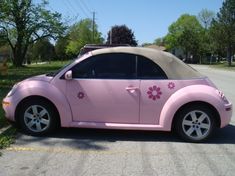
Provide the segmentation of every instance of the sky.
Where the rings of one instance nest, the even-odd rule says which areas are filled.
[[[98,30],[101,32],[103,37],[107,40],[107,34],[111,27],[115,25],[121,25],[125,24],[133,31],[137,41],[139,45],[146,43],[152,43],[156,38],[163,37],[167,34],[169,25],[176,21],[181,15],[186,13],[197,16],[199,12],[203,9],[207,9],[213,11],[217,13],[222,6],[223,0],[49,0],[49,4],[48,8],[51,10],[56,11],[62,14],[63,18],[71,24],[77,22],[82,19],[87,18],[92,18],[92,12],[95,12],[95,20],[98,26]]]

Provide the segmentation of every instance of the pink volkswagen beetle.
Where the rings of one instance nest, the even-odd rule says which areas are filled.
[[[150,130],[169,131],[174,130],[185,140],[193,142],[199,142],[209,137],[216,127],[222,128],[230,122],[232,114],[232,104],[226,98],[207,77],[203,76],[171,54],[164,52],[151,49],[132,47],[117,47],[115,48],[100,49],[88,53],[80,57],[72,63],[55,73],[33,77],[25,80],[15,85],[3,101],[3,106],[6,118],[19,124],[25,132],[35,135],[42,135],[52,131],[58,126],[69,127],[140,130]]]

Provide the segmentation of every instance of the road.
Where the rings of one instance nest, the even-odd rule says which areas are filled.
[[[233,176],[235,172],[235,116],[234,114],[230,125],[223,129],[218,130],[214,136],[207,141],[207,143],[199,144],[185,143],[170,133],[156,132],[105,130],[79,129],[61,129],[55,135],[47,137],[31,137],[19,133],[15,144],[3,151],[3,155],[0,158],[0,176],[20,176],[24,175],[31,176],[71,176],[131,176],[153,176],[157,175],[168,176],[198,175],[213,176]],[[235,103],[235,72],[231,72],[211,69],[206,66],[193,66],[202,73],[209,76],[214,83],[223,91],[227,97]]]

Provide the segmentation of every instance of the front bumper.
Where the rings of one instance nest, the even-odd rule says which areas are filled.
[[[11,121],[15,121],[15,113],[16,105],[11,97],[7,97],[3,99],[2,104],[3,109],[5,113],[5,117],[9,120]]]

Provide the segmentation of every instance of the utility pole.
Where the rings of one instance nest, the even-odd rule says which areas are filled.
[[[92,36],[93,44],[94,44],[95,30],[95,12],[92,12],[93,16],[92,24],[93,30]]]
[[[110,35],[110,45],[112,45],[112,28],[111,26]]]

